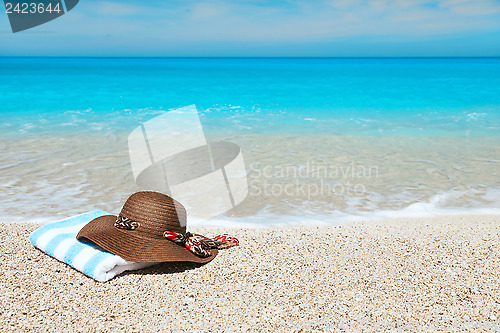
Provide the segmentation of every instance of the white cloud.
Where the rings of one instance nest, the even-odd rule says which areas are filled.
[[[96,9],[98,14],[106,16],[118,16],[137,15],[142,12],[142,7],[134,5],[118,3],[116,2],[105,1],[103,2],[99,2]]]
[[[460,33],[468,32],[472,33],[495,29],[500,29],[500,19],[494,15],[500,13],[500,2],[492,0],[442,0],[438,1],[426,0],[293,0],[271,1],[260,0],[234,1],[225,0],[201,1],[175,1],[175,6],[165,7],[152,7],[151,3],[144,2],[142,6],[112,2],[97,3],[94,8],[100,16],[105,15],[109,16],[111,21],[95,20],[88,16],[88,20],[102,27],[142,22],[145,27],[155,26],[158,31],[168,32],[171,27],[176,26],[175,38],[185,38],[189,40],[213,40],[264,41],[309,40],[340,38],[351,36],[375,37],[380,36],[433,36],[441,34]],[[138,23],[138,35],[145,29]]]
[[[197,3],[191,6],[190,11],[191,13],[190,18],[194,20],[204,20],[211,19],[219,17],[223,17],[224,15],[231,14],[228,7],[224,4],[220,4],[213,2],[203,2],[201,3]]]
[[[491,0],[302,0],[283,0],[279,1],[257,0],[185,0],[162,2],[126,2],[102,1],[81,1],[74,11],[40,28],[59,32],[52,39],[46,38],[43,43],[63,44],[70,39],[79,45],[91,46],[100,43],[106,48],[131,50],[179,48],[190,47],[197,51],[201,44],[207,48],[218,49],[223,46],[227,49],[257,45],[263,48],[278,49],[287,45],[301,45],[305,49],[314,43],[328,46],[337,43],[363,43],[376,46],[378,41],[395,44],[435,40],[448,36],[473,35],[500,33],[500,2]],[[0,36],[0,42],[6,38]],[[13,40],[8,43],[18,43]]]
[[[467,16],[467,17],[474,16],[482,16],[500,14],[500,3],[495,1],[459,1],[461,2],[456,1],[447,1],[442,4],[452,11],[460,15]],[[500,17],[496,18],[500,21]]]

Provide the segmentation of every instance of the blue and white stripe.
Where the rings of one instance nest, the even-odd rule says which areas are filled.
[[[36,247],[54,258],[67,264],[88,276],[100,282],[104,282],[127,270],[135,270],[154,265],[154,263],[140,263],[128,261],[118,256],[102,250],[92,245],[77,241],[76,236],[85,224],[98,217],[111,214],[104,211],[100,210],[79,215],[63,220],[47,224],[34,231],[30,236],[31,243]]]

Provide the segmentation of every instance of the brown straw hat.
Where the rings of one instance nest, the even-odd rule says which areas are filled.
[[[125,203],[118,217],[111,215],[102,216],[91,221],[83,227],[77,235],[77,239],[81,241],[89,240],[104,249],[127,260],[137,262],[168,262],[183,261],[199,263],[205,263],[210,261],[219,253],[216,248],[210,249],[209,257],[200,257],[191,252],[186,248],[164,237],[164,232],[186,233],[186,210],[179,202],[168,196],[160,193],[147,191],[132,194]],[[124,221],[129,228],[121,228],[114,225]]]

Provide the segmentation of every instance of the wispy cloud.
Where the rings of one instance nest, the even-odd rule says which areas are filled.
[[[97,8],[96,13],[102,16],[123,16],[136,15],[140,15],[146,7],[130,4],[119,3],[117,2],[104,1],[99,3],[99,5]]]
[[[140,50],[176,53],[191,49],[210,55],[214,49],[229,52],[238,48],[248,49],[252,47],[260,48],[264,56],[271,50],[276,53],[293,49],[297,51],[316,43],[316,49],[331,52],[354,43],[373,43],[380,41],[391,43],[397,47],[398,43],[419,42],[442,38],[451,40],[468,36],[500,36],[500,1],[496,0],[274,0],[232,0],[110,1],[85,0],[81,2],[72,12],[38,29],[50,29],[60,32],[47,40],[44,47],[57,46],[70,36],[80,36],[79,42],[82,48],[97,45],[105,49],[129,50],[140,54]],[[26,38],[3,34],[0,41],[19,48],[19,41]],[[36,42],[30,49],[38,47]]]

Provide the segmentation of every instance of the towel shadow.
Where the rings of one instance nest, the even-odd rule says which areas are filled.
[[[126,271],[118,276],[135,275],[162,275],[183,272],[198,268],[205,264],[186,262],[167,262],[165,263],[161,263],[157,265],[138,270],[130,271]]]

